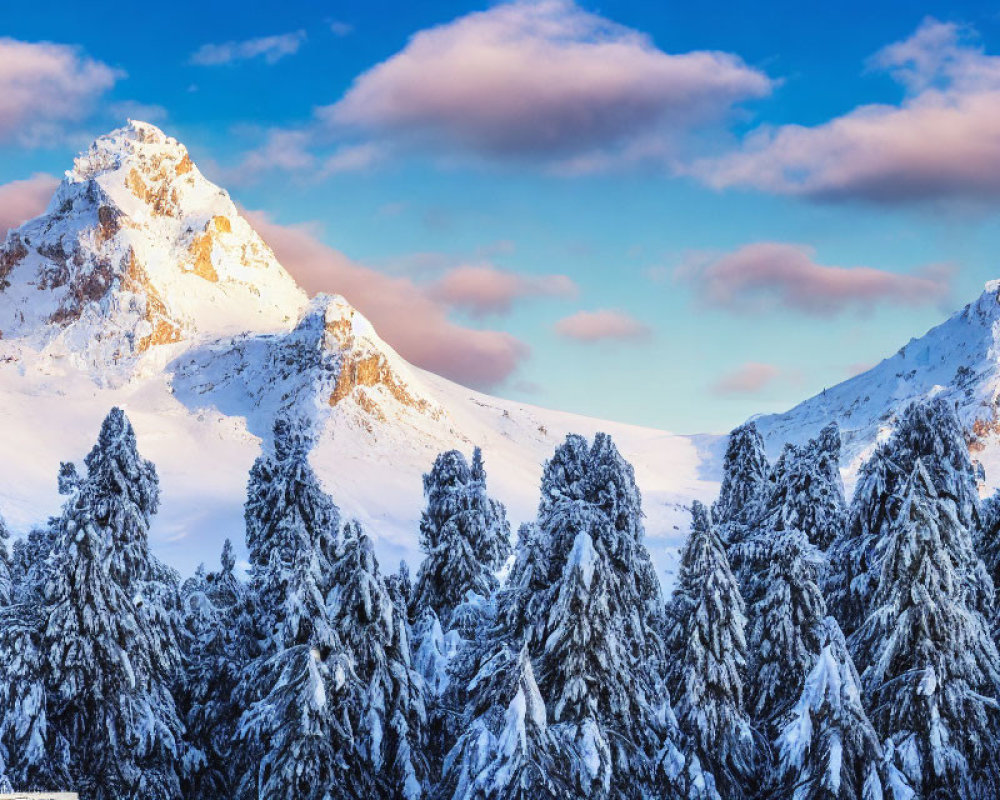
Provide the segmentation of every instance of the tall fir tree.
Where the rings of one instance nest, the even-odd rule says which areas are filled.
[[[393,601],[374,554],[371,541],[355,521],[345,526],[341,553],[334,567],[333,584],[328,600],[334,631],[352,658],[352,669],[365,689],[363,705],[354,709],[355,746],[367,762],[379,788],[379,797],[416,800],[427,792],[429,779],[424,743],[424,731],[426,724],[425,689],[423,679],[412,665],[407,620]]]
[[[0,515],[0,608],[9,604],[13,601],[13,562],[10,547],[10,534],[4,519]]]
[[[498,646],[484,662],[476,675],[470,701],[464,712],[463,733],[446,759],[443,779],[438,791],[439,796],[459,800],[557,800],[569,796],[569,788],[560,782],[558,764],[562,755],[548,727],[546,708],[537,684],[526,646],[517,653],[499,639]]]
[[[192,747],[192,764],[185,783],[185,797],[194,800],[234,796],[236,789],[232,765],[235,761],[232,750],[242,709],[234,700],[247,658],[246,649],[238,619],[245,599],[245,588],[235,572],[235,559],[231,543],[228,539],[224,543],[219,572],[206,573],[202,567],[183,585],[184,635],[186,663],[181,699],[188,740]]]
[[[726,798],[731,799],[749,796],[755,776],[756,746],[754,732],[744,706],[743,672],[746,665],[746,650],[744,605],[722,543],[710,524],[693,524],[684,555],[695,589],[684,630],[684,648],[679,662],[673,670],[674,702],[680,728],[685,737],[685,767],[682,774],[690,779],[692,766],[697,766],[711,777],[687,780],[688,786],[681,788],[686,797]]]
[[[95,798],[180,798],[180,777],[187,757],[172,690],[177,681],[180,653],[174,609],[164,606],[164,598],[175,603],[177,586],[163,583],[174,578],[149,554],[148,526],[158,504],[158,484],[154,466],[138,454],[134,432],[125,414],[116,408],[105,418],[97,444],[87,457],[87,477],[66,504],[45,590],[44,627],[40,635],[44,661],[41,669],[48,683],[46,713],[50,750],[63,760],[56,766],[83,795]]]
[[[534,629],[528,648],[549,717],[550,729],[566,752],[564,782],[572,788],[568,796],[607,797],[614,787],[615,797],[641,797],[652,790],[655,756],[675,731],[670,728],[669,700],[664,685],[663,607],[658,583],[644,544],[640,498],[632,469],[605,434],[598,434],[590,448],[582,437],[570,436],[545,466],[537,530],[548,546],[547,585],[543,592],[544,624]]]
[[[847,512],[843,483],[840,473],[841,437],[837,423],[830,423],[821,430],[817,437],[802,447],[786,446],[770,477],[771,487],[764,514],[766,527],[772,530],[798,530],[804,532],[812,543],[824,551],[843,533]]]
[[[821,628],[821,648],[802,683],[798,699],[782,727],[776,743],[777,763],[769,794],[777,800],[782,797],[797,800],[912,800],[915,796],[905,778],[885,756],[882,746],[863,706],[859,679],[840,628],[832,617],[826,617]]]
[[[758,600],[749,610],[749,651],[751,655],[748,675],[754,676],[749,687],[751,713],[773,739],[777,731],[786,721],[799,696],[804,681],[819,654],[824,631],[826,608],[818,583],[823,562],[817,547],[800,531],[786,530],[771,539],[768,567],[761,580],[763,589]]]
[[[420,545],[425,555],[414,584],[411,608],[414,619],[425,609],[432,610],[445,631],[459,626],[460,619],[452,619],[471,596],[489,599],[498,586],[496,575],[510,553],[510,529],[504,506],[487,495],[486,476],[480,449],[475,448],[471,468],[462,453],[452,450],[439,455],[429,473],[424,476],[424,489],[427,505],[420,522]]]
[[[824,590],[831,611],[849,638],[862,623],[866,616],[880,576],[882,555],[892,521],[898,515],[901,502],[902,468],[896,463],[890,445],[880,445],[862,466],[859,472],[844,534],[833,542],[828,554],[829,566],[824,583]]]
[[[922,797],[986,797],[1000,784],[1000,764],[996,750],[1000,725],[997,702],[1000,697],[1000,660],[984,617],[972,606],[960,565],[972,541],[954,497],[940,495],[922,460],[918,459],[904,489],[901,508],[891,527],[872,611],[852,642],[874,728],[890,743],[896,764]]]
[[[903,501],[903,491],[919,459],[924,462],[924,467],[938,495],[953,499],[957,516],[962,525],[974,534],[981,530],[982,522],[975,473],[960,424],[953,408],[940,397],[913,403],[904,410],[890,439],[877,449],[860,471],[843,535],[835,540],[830,550],[830,567],[824,587],[831,609],[849,638],[863,621],[875,591],[890,527],[899,514]],[[992,617],[994,589],[986,567],[975,551],[974,538],[953,553],[961,591],[971,606],[987,617]]]
[[[688,625],[693,611],[699,602],[701,590],[701,577],[697,572],[699,565],[694,562],[699,552],[698,547],[702,537],[710,531],[711,525],[708,509],[698,500],[692,502],[690,533],[681,552],[679,569],[670,599],[666,606],[665,640],[668,688],[675,697],[683,681],[682,661],[688,638]]]
[[[763,440],[755,424],[749,422],[734,429],[729,436],[723,464],[723,478],[718,498],[712,507],[712,516],[725,543],[741,539],[741,528],[752,521],[759,512],[759,504],[767,497],[767,482],[770,471]]]
[[[252,622],[248,638],[257,642],[241,680],[239,699],[245,708],[238,725],[239,748],[235,764],[241,798],[300,797],[309,800],[374,797],[375,778],[357,749],[349,712],[364,704],[364,688],[351,668],[351,656],[338,638],[327,606],[327,597],[334,585],[333,568],[337,555],[339,510],[323,491],[307,459],[311,443],[304,422],[280,417],[274,428],[273,452],[257,459],[251,471],[245,514],[252,571],[246,606]]]

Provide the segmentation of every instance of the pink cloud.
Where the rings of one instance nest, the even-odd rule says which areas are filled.
[[[761,242],[743,246],[735,251],[716,257],[690,257],[675,273],[676,278],[691,284],[701,299],[711,305],[746,311],[758,311],[781,307],[817,315],[830,315],[852,308],[870,308],[878,304],[912,307],[945,303],[950,295],[951,268],[941,265],[928,267],[915,274],[900,274],[868,267],[823,266],[815,262],[812,247],[779,242]]]
[[[247,217],[275,252],[279,260],[309,293],[326,292],[342,294],[370,320],[383,338],[411,363],[457,381],[479,388],[491,388],[509,378],[529,353],[528,346],[513,336],[501,331],[473,329],[456,324],[448,319],[448,306],[408,278],[392,277],[355,262],[319,241],[307,226],[283,226],[272,221],[263,212],[246,212]]]
[[[477,317],[509,312],[514,302],[523,298],[544,296],[557,297],[576,297],[579,287],[566,275],[529,276],[499,269],[489,264],[474,265],[463,265],[449,271],[432,286],[432,293],[448,305],[462,309]]]
[[[946,198],[981,200],[1000,196],[1000,57],[988,55],[969,43],[969,30],[928,18],[910,38],[886,47],[870,60],[871,69],[887,71],[907,92],[899,105],[867,104],[817,126],[787,125],[753,131],[735,153],[696,162],[690,171],[715,188],[748,187],[780,194],[800,195],[822,200],[852,199],[891,204]]]
[[[706,50],[672,55],[657,48],[647,36],[582,9],[569,0],[524,0],[496,6],[417,33],[401,51],[359,76],[341,100],[318,111],[319,118],[331,125],[469,151],[490,157],[585,157],[585,168],[602,164],[603,148],[624,145],[634,149],[642,134],[667,134],[716,120],[742,100],[769,94],[772,80],[731,54]]]
[[[64,123],[81,119],[91,111],[97,99],[114,85],[124,74],[100,62],[84,57],[75,47],[50,43],[30,43],[8,38],[0,38],[0,140],[15,140],[26,145],[33,145],[50,138],[59,131]]]
[[[761,391],[775,382],[782,374],[779,368],[771,364],[756,362],[748,362],[720,378],[711,388],[713,392],[720,395],[743,394],[753,394]]]
[[[276,63],[283,58],[295,54],[307,38],[304,30],[291,33],[254,38],[246,40],[202,45],[189,59],[190,63],[199,66],[213,66],[230,64],[239,61],[261,58],[269,65]]]
[[[14,181],[0,186],[0,242],[2,242],[8,230],[17,227],[22,223],[43,213],[59,182],[57,178],[50,175],[39,173],[28,179]]]
[[[651,330],[648,326],[624,312],[616,310],[597,310],[593,311],[581,311],[558,321],[555,326],[556,332],[564,337],[587,343],[609,340],[643,339],[651,336]]]
[[[864,373],[873,368],[877,364],[874,362],[858,362],[848,365],[845,370],[845,371],[850,378]]]

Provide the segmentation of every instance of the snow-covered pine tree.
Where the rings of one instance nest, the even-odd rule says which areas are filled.
[[[12,555],[9,548],[10,534],[4,519],[0,515],[0,607],[6,606],[12,602],[13,598],[12,569]]]
[[[832,617],[826,617],[821,626],[821,647],[802,685],[798,698],[776,741],[777,766],[769,796],[799,800],[912,800],[914,794],[903,775],[885,758],[881,744],[862,704],[859,679],[838,624]]]
[[[569,436],[545,466],[537,529],[549,550],[547,583],[540,608],[545,609],[545,623],[534,630],[528,649],[548,712],[551,732],[564,751],[565,781],[572,797],[641,797],[651,792],[654,759],[669,735],[669,700],[662,682],[664,663],[662,599],[643,541],[640,500],[631,469],[605,434],[598,434],[590,448],[580,436]]]
[[[377,796],[373,777],[355,750],[354,735],[345,710],[360,705],[363,689],[351,670],[350,661],[328,619],[322,587],[327,581],[318,552],[305,537],[278,526],[293,541],[275,544],[269,568],[287,591],[272,617],[274,626],[258,657],[248,665],[241,694],[251,701],[240,719],[238,737],[249,751],[242,754],[243,773],[239,796],[246,799],[292,797],[308,800],[361,799]],[[253,576],[258,581],[262,569]]]
[[[242,708],[233,700],[247,659],[238,619],[246,590],[235,572],[235,559],[231,543],[227,538],[221,556],[221,570],[207,574],[202,566],[183,586],[184,636],[186,662],[181,701],[187,733],[187,740],[192,746],[192,761],[184,786],[184,796],[190,800],[213,800],[220,797],[233,797],[236,789],[232,765],[232,749]]]
[[[822,550],[826,550],[835,539],[842,535],[846,521],[847,509],[839,466],[841,451],[841,437],[836,423],[830,423],[801,449],[787,444],[771,476],[772,486],[766,505],[766,527],[772,530],[798,530],[804,532],[812,543]]]
[[[682,774],[689,778],[684,794],[688,797],[719,797],[732,800],[750,795],[754,778],[756,751],[753,729],[744,707],[743,673],[746,663],[746,650],[744,605],[722,543],[711,526],[702,521],[693,525],[685,555],[695,592],[684,631],[685,645],[678,668],[673,697],[679,725],[685,737],[685,766]],[[699,767],[711,777],[697,776],[691,779],[691,770]]]
[[[744,526],[754,521],[759,512],[759,505],[766,498],[768,489],[767,482],[770,471],[763,440],[754,422],[747,422],[730,432],[723,464],[723,478],[718,498],[712,506],[712,516],[720,536],[726,544],[741,540]]]
[[[784,723],[799,697],[804,680],[818,657],[824,633],[825,604],[817,582],[824,562],[818,549],[801,531],[787,530],[772,536],[767,570],[761,577],[762,592],[748,613],[750,623],[748,640],[750,657],[749,711],[772,738]]]
[[[672,696],[676,695],[683,681],[682,661],[688,638],[687,631],[691,613],[699,601],[701,590],[694,560],[700,551],[702,535],[709,531],[711,525],[708,509],[698,500],[692,502],[690,533],[681,552],[680,565],[672,594],[666,606],[665,643],[667,684]]]
[[[280,576],[280,570],[273,577],[269,568],[275,547],[286,547],[289,551],[278,554],[279,560],[291,564],[304,538],[306,547],[316,550],[321,575],[328,577],[334,559],[340,523],[339,510],[329,495],[324,492],[308,460],[311,443],[308,424],[303,420],[281,416],[274,424],[272,453],[261,455],[251,468],[244,514],[251,569],[259,573],[255,586],[261,609],[279,608],[283,593],[280,585],[266,586],[267,579]],[[324,584],[321,588],[324,594],[330,587]]]
[[[0,734],[0,774],[21,790],[50,788],[65,784],[70,779],[65,770],[66,758],[52,752],[53,744],[50,740],[47,722],[47,695],[41,637],[42,621],[37,603],[17,603],[0,607]]]
[[[502,567],[510,552],[510,529],[504,506],[488,496],[481,451],[476,447],[471,468],[462,454],[454,450],[439,454],[429,474],[424,475],[424,489],[427,505],[420,522],[420,545],[425,555],[414,583],[410,614],[415,620],[425,608],[433,610],[445,631],[452,629],[460,621],[452,619],[457,609],[474,597],[489,599],[498,587],[496,572]],[[463,608],[462,617],[474,627],[476,622],[467,618],[469,609]]]
[[[833,542],[828,553],[829,564],[823,587],[829,609],[838,621],[846,636],[850,637],[865,619],[881,573],[882,551],[888,538],[888,529],[898,514],[901,502],[900,493],[904,476],[902,469],[895,461],[890,444],[879,445],[872,455],[862,466],[859,472],[844,534]]]
[[[354,672],[366,690],[363,705],[354,709],[355,748],[365,757],[379,788],[379,797],[416,800],[426,793],[429,778],[424,748],[424,729],[426,725],[425,690],[423,679],[412,666],[406,618],[394,603],[375,557],[371,542],[356,522],[346,524],[342,540],[342,551],[335,565],[328,605],[335,633],[350,655]]]
[[[543,624],[547,610],[545,603],[545,591],[548,585],[549,563],[549,550],[547,540],[533,523],[524,523],[519,527],[514,561],[504,586],[498,593],[497,604],[497,623],[506,633],[512,649],[519,649],[526,642],[537,641],[536,628]]]
[[[1000,489],[981,503],[981,531],[978,544],[978,548],[985,565],[990,574],[995,586],[1000,582]]]
[[[444,776],[437,795],[454,800],[559,800],[571,796],[569,788],[559,782],[557,763],[562,756],[548,727],[546,709],[535,679],[527,647],[515,652],[498,639],[496,650],[484,661],[471,685],[471,699],[465,711],[462,728],[463,733],[445,761]]]
[[[154,465],[138,456],[133,429],[124,413],[116,407],[106,417],[97,443],[87,458],[88,475],[66,503],[45,591],[42,671],[47,681],[47,721],[52,751],[62,753],[71,785],[89,798],[180,798],[180,774],[186,759],[180,723],[171,689],[176,682],[180,657],[174,612],[163,605],[164,598],[176,597],[176,587],[162,582],[172,576],[150,555],[147,530],[158,501],[158,484]]]
[[[363,706],[364,688],[351,668],[351,657],[335,633],[326,600],[334,585],[333,566],[337,556],[339,513],[331,498],[324,493],[308,461],[310,441],[304,422],[280,417],[274,428],[273,452],[259,457],[251,470],[245,514],[252,574],[242,619],[251,622],[248,639],[256,642],[243,675],[238,697],[245,709],[239,723],[236,762],[240,798],[298,797],[307,800],[334,800],[376,797],[374,778],[355,745],[355,732],[348,712]]]
[[[959,422],[952,407],[940,397],[911,404],[901,415],[894,433],[886,443],[877,449],[860,471],[844,534],[836,539],[829,551],[830,566],[824,588],[831,610],[850,641],[854,631],[865,620],[881,569],[882,552],[889,537],[889,528],[900,512],[903,490],[918,460],[922,460],[933,485],[940,496],[953,498],[961,526],[975,534],[981,527],[979,502],[974,470]],[[993,611],[993,587],[987,571],[970,540],[952,553],[960,579],[959,583],[973,608],[990,618]]]
[[[922,797],[991,797],[1000,783],[997,743],[1000,739],[1000,660],[985,619],[971,604],[970,594],[963,590],[962,560],[972,544],[954,496],[940,495],[929,472],[918,459],[903,491],[900,512],[892,523],[871,612],[852,643],[873,725],[892,748],[895,763]]]

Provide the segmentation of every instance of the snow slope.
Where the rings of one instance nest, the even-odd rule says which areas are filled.
[[[141,452],[156,463],[162,482],[162,507],[151,531],[158,554],[186,573],[203,560],[214,561],[226,536],[243,545],[242,507],[247,472],[268,438],[276,414],[294,413],[310,420],[315,436],[313,464],[345,515],[358,517],[368,527],[388,570],[401,558],[417,563],[417,523],[423,503],[421,477],[442,449],[483,447],[491,492],[507,504],[512,524],[534,518],[542,464],[567,433],[609,432],[635,468],[644,498],[650,549],[666,575],[688,524],[685,508],[692,498],[711,499],[716,490],[708,437],[689,437],[550,411],[483,395],[411,366],[382,341],[367,320],[340,297],[307,298],[223,192],[200,175],[182,146],[149,124],[135,122],[96,141],[65,176],[45,215],[9,233],[0,253],[0,377],[0,508],[14,529],[22,532],[59,510],[56,477],[60,460],[81,460],[96,437],[102,418],[113,404],[124,406],[136,427]]]
[[[634,467],[644,500],[650,549],[668,585],[693,498],[709,501],[716,495],[722,436],[684,436],[562,413],[486,396],[411,366],[381,340],[368,321],[342,297],[307,298],[223,191],[202,176],[182,145],[146,123],[134,122],[99,139],[74,162],[44,215],[9,233],[0,254],[0,510],[21,533],[59,510],[56,477],[60,460],[81,460],[93,442],[103,417],[115,403],[126,408],[137,430],[141,451],[158,465],[164,501],[151,533],[160,556],[187,573],[203,560],[214,561],[226,536],[243,546],[242,507],[247,471],[268,440],[276,414],[293,413],[310,420],[315,437],[313,465],[345,514],[366,524],[388,569],[400,558],[417,563],[417,524],[423,503],[421,477],[442,449],[483,447],[491,492],[506,504],[513,524],[534,518],[542,464],[567,433],[609,432]],[[1000,282],[994,282],[978,300],[867,372],[821,393],[786,413],[757,419],[773,457],[785,441],[802,442],[834,418],[844,432],[846,483],[877,440],[889,434],[897,411],[917,397],[943,392],[955,401],[969,434],[970,448],[986,468],[986,489],[1000,482],[997,397],[1000,386]]]
[[[773,456],[785,441],[800,442],[812,436],[832,418],[840,425],[845,447],[843,469],[848,482],[878,441],[888,438],[899,410],[918,398],[941,394],[953,402],[964,425],[972,454],[985,467],[984,493],[1000,486],[1000,416],[997,405],[1000,392],[1000,281],[990,281],[979,298],[918,339],[913,339],[896,353],[868,371],[828,389],[783,414],[762,416],[756,420]]]

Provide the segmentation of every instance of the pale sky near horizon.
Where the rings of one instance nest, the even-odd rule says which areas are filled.
[[[419,364],[486,391],[536,404],[683,432],[725,431],[755,412],[782,410],[876,362],[974,298],[986,280],[1000,276],[1000,13],[983,2],[787,2],[617,3],[319,2],[197,3],[179,0],[157,19],[97,12],[79,3],[9,4],[0,33],[0,231],[41,210],[55,180],[92,138],[134,117],[153,122],[186,144],[206,175],[228,189],[308,290],[341,291]],[[486,332],[471,339],[449,333],[448,323]],[[425,335],[434,348],[413,347]]]

